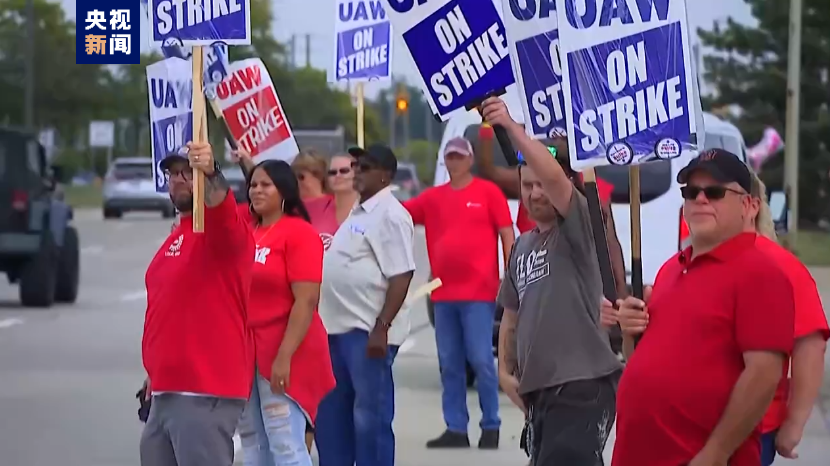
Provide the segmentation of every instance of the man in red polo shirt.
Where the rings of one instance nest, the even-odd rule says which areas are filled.
[[[519,171],[514,167],[507,168],[495,165],[493,158],[493,143],[494,133],[491,126],[484,124],[479,128],[479,144],[477,149],[476,160],[480,176],[493,182],[503,191],[508,198],[521,199]],[[606,235],[618,296],[627,296],[626,275],[622,249],[616,234],[615,225],[611,209],[611,196],[614,188],[612,184],[597,177],[597,189],[606,223]],[[564,143],[559,148],[557,160],[580,191],[585,191],[582,182],[582,174],[570,169],[567,153],[567,142],[563,139],[558,139]],[[515,224],[520,233],[525,233],[536,227],[535,223],[530,219],[526,208],[520,200]]]
[[[759,205],[759,212],[755,219],[747,218],[746,231],[758,231],[757,247],[767,253],[788,277],[793,287],[795,304],[795,343],[791,357],[792,365],[792,379],[788,379],[790,360],[785,361],[782,379],[776,391],[774,399],[761,424],[761,466],[770,466],[774,461],[776,452],[785,458],[794,459],[798,457],[795,449],[801,440],[805,426],[812,411],[823,381],[826,342],[830,336],[830,331],[816,283],[806,266],[793,254],[777,243],[774,224],[766,200],[766,187],[754,173],[752,179],[752,200]]]
[[[786,359],[793,346],[794,300],[791,282],[764,250],[756,246],[758,234],[745,232],[745,221],[756,216],[759,208],[751,197],[752,183],[748,167],[733,154],[716,148],[692,160],[678,175],[684,200],[684,214],[690,229],[692,245],[667,261],[656,277],[654,291],[647,290],[645,302],[632,297],[618,301],[620,326],[627,335],[642,335],[642,339],[630,359],[620,382],[617,400],[617,432],[612,466],[756,466],[760,464],[759,424],[775,393]]]
[[[477,387],[482,414],[479,448],[492,449],[498,447],[500,426],[497,376],[492,351],[492,334],[499,283],[498,240],[502,242],[502,252],[506,264],[515,239],[507,200],[494,183],[472,176],[473,150],[469,141],[463,138],[454,138],[447,142],[444,151],[444,160],[450,176],[449,183],[428,189],[419,196],[404,203],[415,224],[424,225],[432,275],[442,280],[442,287],[433,292],[436,340],[443,389],[442,402],[446,431],[426,444],[428,448],[469,448],[467,425],[469,418],[466,401],[466,361],[476,373]]]
[[[140,442],[141,466],[231,466],[234,460],[233,435],[251,390],[253,375],[253,356],[246,325],[248,296],[251,282],[255,244],[248,223],[237,212],[237,205],[226,181],[214,161],[210,145],[206,143],[189,143],[188,158],[173,154],[163,160],[160,167],[166,175],[171,199],[181,214],[181,223],[176,226],[150,263],[146,273],[147,306],[142,344],[143,363],[148,375],[147,392],[152,394],[151,408]],[[204,233],[193,233],[193,168],[204,172]]]

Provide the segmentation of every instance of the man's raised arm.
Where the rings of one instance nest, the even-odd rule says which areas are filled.
[[[524,159],[528,165],[538,176],[553,205],[562,216],[566,216],[569,209],[572,196],[573,184],[564,171],[545,145],[539,141],[533,139],[525,133],[525,129],[510,117],[506,104],[499,97],[490,97],[483,102],[481,112],[485,121],[492,125],[499,125],[505,128],[514,144],[523,155]],[[567,156],[564,152],[561,156]]]
[[[480,176],[493,182],[501,189],[506,197],[520,199],[520,180],[518,170],[514,167],[508,168],[497,166],[494,161],[493,148],[494,131],[492,127],[486,124],[482,124],[479,131],[479,141],[476,148],[475,155],[475,159]]]

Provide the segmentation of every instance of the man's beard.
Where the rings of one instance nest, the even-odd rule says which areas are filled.
[[[193,206],[193,200],[192,196],[182,196],[176,197],[171,195],[171,200],[175,207],[181,213],[191,213]]]

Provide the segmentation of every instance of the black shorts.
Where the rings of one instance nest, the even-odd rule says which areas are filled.
[[[616,411],[616,382],[618,374],[604,378],[576,381],[534,392],[528,395],[525,400],[529,409],[527,444],[529,448],[532,466],[603,466],[602,453],[614,422]]]

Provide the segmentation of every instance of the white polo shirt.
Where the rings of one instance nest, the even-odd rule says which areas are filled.
[[[371,331],[384,305],[389,278],[416,270],[413,251],[414,227],[411,216],[387,187],[356,207],[334,235],[330,248],[324,256],[323,276],[319,306],[319,313],[329,334],[343,334],[355,329]],[[394,320],[388,332],[388,344],[393,345],[402,345],[410,330],[409,309],[404,305]]]

